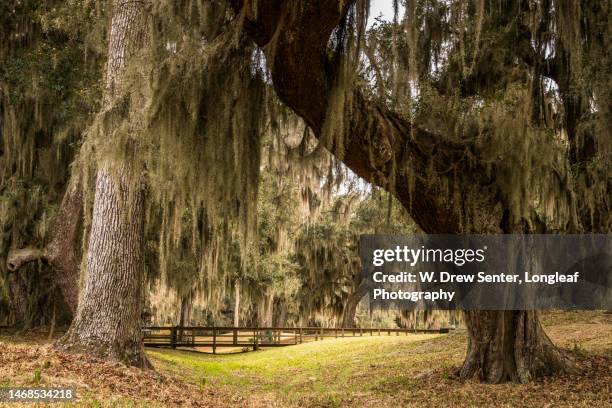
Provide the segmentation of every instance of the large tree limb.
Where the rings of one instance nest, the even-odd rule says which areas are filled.
[[[65,301],[73,315],[77,308],[79,295],[78,285],[79,279],[79,263],[77,257],[75,245],[82,213],[83,200],[81,187],[79,183],[69,183],[58,211],[54,218],[50,242],[43,248],[23,248],[10,250],[7,259],[7,268],[14,272],[26,264],[38,260],[48,262],[53,268],[55,281],[62,293]]]
[[[470,188],[464,189],[464,198],[468,194],[475,205],[462,208],[458,202],[462,197],[451,197],[441,189],[442,183],[432,182],[431,168],[440,173],[446,172],[450,163],[456,166],[463,164],[466,145],[451,141],[439,134],[423,127],[414,125],[384,106],[369,100],[356,88],[349,99],[350,105],[345,107],[344,146],[326,145],[332,153],[339,155],[347,166],[365,180],[393,192],[404,205],[424,231],[431,233],[464,233],[470,231],[466,217],[478,224],[478,233],[501,233],[500,224],[504,211],[490,184],[477,169],[472,169],[475,179]],[[264,51],[272,74],[274,88],[280,99],[304,119],[318,138],[322,136],[334,80],[334,67],[328,55],[328,44],[330,36],[352,3],[345,1],[305,1],[296,6],[293,1],[280,3],[270,0],[260,0],[256,2],[235,1],[235,8],[244,12],[244,29]],[[452,179],[453,173],[440,176]]]

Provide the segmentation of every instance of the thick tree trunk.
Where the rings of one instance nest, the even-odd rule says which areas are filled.
[[[349,297],[346,304],[343,312],[342,325],[343,328],[353,328],[356,326],[355,322],[355,318],[357,307],[363,295],[357,292],[353,292]]]
[[[355,291],[348,296],[347,302],[344,308],[342,320],[342,328],[353,328],[356,326],[355,321],[355,317],[357,308],[361,300],[364,296],[366,292],[365,287],[360,283]]]
[[[274,328],[275,327],[285,327],[287,324],[287,308],[285,303],[277,300],[275,310],[275,315],[273,323]]]
[[[498,383],[508,381],[529,382],[531,379],[569,369],[566,359],[552,343],[542,329],[536,311],[469,311],[465,313],[468,332],[468,349],[466,358],[459,374],[461,378],[477,378],[488,383]]]
[[[332,153],[339,155],[347,166],[364,179],[393,193],[425,232],[454,234],[469,233],[490,234],[503,233],[507,216],[504,204],[485,170],[464,160],[465,150],[476,151],[469,145],[454,142],[428,127],[411,123],[383,105],[367,100],[359,89],[355,89],[344,108],[344,142],[342,147],[332,143],[326,146]],[[300,115],[321,141],[332,93],[335,70],[327,49],[330,37],[354,1],[328,0],[281,2],[270,0],[233,0],[233,7],[244,14],[244,30],[264,50],[276,93],[282,101]],[[523,381],[545,373],[552,373],[564,367],[563,359],[542,330],[536,312],[500,312],[472,311],[467,313],[470,338],[468,355],[461,373],[462,378],[477,377],[490,382],[510,380]],[[444,185],[454,185],[460,194],[449,194]],[[448,172],[449,164],[456,164],[454,172]],[[434,173],[440,179],[431,179]]]
[[[79,278],[80,270],[76,247],[77,238],[82,215],[82,189],[79,182],[69,182],[57,214],[53,222],[52,236],[49,242],[43,249],[33,248],[10,249],[7,259],[7,268],[11,271],[16,271],[27,263],[39,260],[44,260],[50,264],[54,272],[54,279],[61,291],[65,301],[73,316],[76,311],[79,298]]]
[[[77,254],[77,249],[78,228],[81,223],[83,205],[82,188],[80,183],[69,183],[60,207],[57,219],[54,224],[54,237],[46,248],[46,254],[48,262],[54,269],[54,278],[64,297],[65,302],[69,307],[72,314],[76,313],[79,299],[80,260]]]
[[[66,350],[89,353],[106,359],[121,361],[130,365],[145,367],[150,366],[142,347],[141,322],[141,301],[144,270],[143,250],[144,198],[140,172],[137,164],[128,163],[126,159],[110,158],[99,165],[96,181],[93,213],[87,258],[87,273],[82,299],[78,306],[77,313],[68,332],[58,343],[58,347]],[[144,2],[136,0],[114,0],[113,5],[106,82],[105,106],[111,107],[120,88],[124,69],[130,56],[142,47],[146,27]]]
[[[149,365],[141,345],[142,337],[140,323],[141,301],[141,287],[143,279],[143,196],[139,180],[125,167],[118,170],[102,169],[98,171],[87,262],[87,273],[83,295],[74,320],[68,332],[58,344],[60,348],[71,351],[84,352],[104,358],[123,362],[130,365],[145,367]],[[119,180],[118,186],[115,180]]]
[[[268,327],[272,326],[273,309],[274,301],[274,294],[270,294],[265,296],[264,301],[260,304],[258,314],[258,327]]]
[[[191,293],[186,294],[181,297],[181,302],[178,326],[186,326],[190,324],[191,314]]]

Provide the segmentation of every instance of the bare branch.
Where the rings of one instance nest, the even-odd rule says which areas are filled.
[[[8,254],[7,259],[7,267],[9,271],[13,272],[17,270],[26,264],[35,261],[45,259],[45,254],[43,250],[36,248],[23,248],[19,249],[11,249]]]

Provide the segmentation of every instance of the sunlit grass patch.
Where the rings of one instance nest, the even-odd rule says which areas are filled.
[[[409,355],[414,356],[414,364],[427,364],[430,359],[428,348],[435,351],[435,341],[443,336],[436,334],[411,334],[407,336],[378,336],[326,340],[298,345],[230,355],[214,355],[172,350],[149,350],[148,353],[157,367],[162,370],[167,370],[176,375],[182,375],[187,381],[205,378],[207,384],[222,385],[237,389],[249,388],[253,390],[279,393],[294,403],[304,396],[314,397],[322,395],[334,399],[341,399],[347,395],[347,387],[351,387],[350,391],[367,390],[375,386],[377,381],[372,381],[372,374],[377,372],[385,378],[384,373],[405,369],[404,359]],[[423,346],[434,341],[434,346]]]

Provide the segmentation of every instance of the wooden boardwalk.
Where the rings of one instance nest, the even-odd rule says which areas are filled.
[[[388,328],[329,328],[307,327],[288,328],[272,327],[206,327],[153,326],[143,328],[143,342],[146,347],[163,347],[210,348],[214,354],[218,348],[239,348],[256,350],[263,347],[277,347],[293,345],[330,338],[339,338],[369,336],[406,336],[411,334],[428,333],[448,333],[450,329],[416,329]]]

